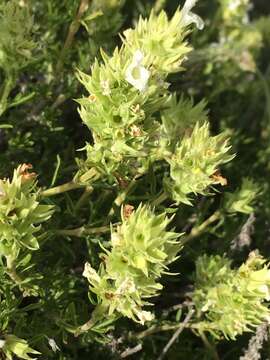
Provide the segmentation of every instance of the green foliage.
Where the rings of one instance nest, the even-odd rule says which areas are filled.
[[[81,105],[80,114],[83,121],[93,133],[94,145],[86,144],[87,158],[83,165],[83,172],[90,167],[95,167],[100,173],[122,177],[132,177],[144,173],[154,161],[161,159],[165,156],[159,153],[160,142],[162,128],[153,115],[165,106],[169,98],[165,79],[169,73],[177,72],[182,69],[181,65],[187,53],[191,50],[184,39],[187,33],[183,24],[183,15],[182,11],[177,11],[171,21],[163,11],[157,17],[153,12],[148,20],[140,19],[135,29],[125,30],[123,37],[123,44],[120,49],[116,48],[111,58],[102,51],[103,65],[96,61],[92,68],[91,76],[78,72],[79,79],[91,95],[78,101]]]
[[[1,348],[7,359],[10,360],[14,359],[14,355],[21,359],[25,359],[27,360],[34,359],[38,359],[28,356],[31,354],[36,354],[34,355],[41,354],[33,349],[32,349],[24,339],[21,339],[13,335],[6,335],[4,340],[1,340]]]
[[[221,333],[227,338],[235,339],[237,335],[241,334],[245,331],[252,331],[258,324],[269,319],[269,310],[265,302],[269,300],[270,273],[265,259],[255,253],[251,253],[247,261],[241,265],[239,269],[231,269],[231,263],[228,259],[217,256],[206,257],[206,255],[199,258],[196,264],[196,286],[193,299],[197,310],[200,317],[205,318],[198,326],[199,331],[209,331],[214,337],[219,337]]]
[[[238,360],[243,353],[269,359],[269,339],[259,337],[261,327],[267,333],[269,317],[269,217],[270,64],[269,2],[246,0],[181,1],[175,0],[62,0],[0,0],[0,334],[0,359],[51,359],[72,360],[125,358],[131,354],[134,359],[153,360],[157,358],[207,360],[214,358]],[[37,176],[26,162],[34,165]]]
[[[215,175],[219,169],[219,166],[231,160],[234,156],[226,154],[231,149],[226,139],[226,134],[220,134],[216,136],[210,136],[209,125],[207,122],[200,127],[197,123],[191,135],[190,136],[186,135],[177,147],[171,159],[168,160],[170,167],[170,176],[173,181],[172,190],[172,198],[178,203],[182,202],[191,206],[191,202],[187,195],[191,193],[206,195],[208,187],[215,184],[223,183],[225,179],[218,175]]]
[[[18,1],[12,0],[0,5],[0,31],[1,35],[0,42],[0,68],[7,73],[12,75],[26,66],[29,62],[33,61],[32,56],[32,52],[36,45],[32,38],[33,24],[33,19],[29,12],[29,8],[25,5],[23,3],[19,4]]]
[[[247,178],[245,178],[242,183],[241,187],[234,193],[230,193],[226,194],[225,199],[225,208],[227,211],[232,213],[237,212],[248,214],[252,213],[254,210],[252,204],[256,198],[259,193],[260,190],[257,184],[256,184],[251,180]]]
[[[30,250],[37,250],[39,246],[38,240],[35,234],[42,229],[40,223],[48,220],[51,216],[53,211],[53,206],[49,205],[43,205],[39,204],[37,191],[35,189],[35,184],[36,174],[27,171],[33,167],[30,165],[22,164],[14,172],[12,180],[6,179],[0,181],[0,189],[1,193],[0,198],[0,229],[1,233],[0,248],[0,255],[8,257],[17,258],[21,248],[26,248]]]
[[[148,311],[142,310],[143,305],[150,305],[144,299],[154,296],[162,289],[162,285],[157,281],[166,270],[168,264],[175,260],[175,257],[181,246],[177,239],[179,235],[171,231],[167,231],[166,228],[171,220],[167,218],[164,214],[156,215],[149,208],[140,206],[137,210],[126,218],[122,208],[122,219],[123,223],[119,225],[116,231],[112,230],[111,239],[111,251],[106,250],[102,257],[105,265],[101,264],[98,274],[87,262],[85,266],[84,275],[88,280],[90,284],[90,290],[97,295],[97,300],[98,306],[95,311],[93,319],[96,321],[100,315],[104,316],[104,312],[108,311],[108,317],[112,316],[116,312],[128,317],[142,324],[146,321],[152,320],[153,315]]]

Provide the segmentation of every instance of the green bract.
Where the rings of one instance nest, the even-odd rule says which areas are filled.
[[[170,221],[164,214],[156,215],[147,207],[140,206],[126,220],[122,214],[122,224],[111,235],[111,251],[106,250],[104,257],[104,266],[102,263],[98,273],[87,263],[85,267],[84,275],[88,280],[90,284],[90,290],[97,295],[98,306],[96,310],[97,313],[100,307],[108,311],[109,316],[119,313],[143,324],[147,320],[152,319],[152,314],[147,311],[142,310],[143,306],[149,304],[144,299],[157,295],[158,291],[162,289],[162,285],[158,281],[162,274],[167,271],[167,265],[175,260],[175,256],[182,246],[177,239],[180,235],[174,232],[165,230]]]
[[[36,234],[42,228],[39,224],[47,220],[51,217],[53,210],[53,206],[49,205],[40,205],[38,198],[38,192],[35,190],[36,174],[27,172],[32,166],[23,164],[17,168],[14,172],[12,180],[6,179],[0,180],[0,256],[10,256],[15,259],[18,255],[21,248],[26,248],[30,250],[37,250],[39,247],[38,238]]]
[[[164,130],[163,140],[168,148],[173,152],[175,151],[175,147],[179,141],[187,131],[192,129],[196,123],[203,125],[208,119],[208,111],[204,108],[206,108],[206,102],[203,100],[194,106],[194,100],[186,99],[182,96],[178,101],[176,94],[172,94],[165,109],[161,113],[161,118]]]
[[[187,195],[191,193],[200,194],[204,195],[208,193],[208,187],[219,183],[224,184],[225,179],[218,174],[219,167],[231,160],[235,156],[228,154],[230,147],[225,133],[215,136],[210,136],[209,125],[207,122],[201,126],[197,123],[191,135],[185,135],[176,148],[175,152],[170,159],[166,160],[170,163],[170,171],[172,195],[173,199],[178,203],[182,202],[191,205],[191,201]]]
[[[222,334],[227,338],[235,339],[237,335],[241,334],[246,331],[252,331],[259,324],[269,319],[270,312],[265,302],[270,300],[270,273],[269,266],[263,258],[253,251],[245,263],[238,269],[231,269],[231,260],[217,256],[203,256],[198,259],[196,265],[196,286],[193,298],[199,316],[205,319],[199,324],[198,328],[202,331],[209,331],[214,337],[218,337]]]

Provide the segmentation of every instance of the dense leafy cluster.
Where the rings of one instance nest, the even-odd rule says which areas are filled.
[[[270,195],[269,188],[270,125],[270,5],[262,0],[148,0],[42,0],[0,0],[0,359],[114,359],[132,357],[139,360],[164,359],[252,359],[269,358],[269,302],[270,298],[269,237]]]
[[[97,314],[100,313],[104,316],[104,311],[108,310],[108,315],[111,316],[116,312],[128,317],[143,324],[153,318],[150,312],[142,310],[142,306],[149,304],[144,299],[154,296],[162,289],[162,285],[157,281],[165,271],[169,263],[173,261],[181,246],[177,241],[178,234],[171,231],[166,231],[166,227],[170,221],[164,214],[159,215],[155,215],[149,208],[140,206],[139,208],[125,219],[125,214],[122,215],[123,224],[118,226],[117,230],[112,232],[111,237],[112,248],[102,256],[105,265],[101,264],[99,274],[87,263],[85,266],[84,275],[90,283],[90,289],[97,295],[98,303]]]
[[[230,338],[235,339],[237,335],[241,334],[245,331],[252,331],[258,324],[269,320],[269,310],[265,302],[269,300],[270,272],[267,265],[265,265],[266,260],[254,253],[251,253],[247,261],[237,269],[231,269],[230,260],[217,256],[208,257],[204,256],[198,259],[196,265],[196,288],[193,298],[198,311],[206,320],[199,324],[199,330],[207,330],[217,337],[221,331],[226,338]]]
[[[19,254],[20,249],[25,247],[30,250],[37,250],[39,245],[36,233],[41,230],[41,223],[48,220],[51,216],[53,211],[53,206],[49,205],[40,205],[37,190],[35,190],[36,184],[36,174],[28,171],[33,167],[31,165],[23,164],[18,167],[14,172],[12,180],[6,179],[0,180],[0,230],[1,234],[0,239],[0,255],[8,257],[16,258]]]

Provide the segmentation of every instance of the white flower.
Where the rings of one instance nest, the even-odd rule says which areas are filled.
[[[0,340],[0,349],[1,349],[5,346],[6,342],[5,340],[1,339]]]
[[[151,312],[147,311],[139,311],[138,310],[137,315],[139,319],[141,324],[144,325],[144,323],[148,321],[152,321],[154,319],[154,315]]]
[[[49,337],[48,342],[50,346],[53,351],[53,352],[60,351],[60,349],[56,343],[54,339],[50,338]]]
[[[132,85],[137,89],[142,92],[146,90],[148,81],[150,76],[150,72],[143,66],[141,64],[144,58],[144,57],[143,53],[139,50],[137,50],[134,54],[132,62],[128,67],[125,74],[125,79]]]
[[[191,10],[195,5],[197,1],[198,0],[186,0],[186,1],[182,10],[182,24],[185,26],[187,26],[191,24],[191,23],[195,23],[198,29],[201,30],[204,28],[204,23],[202,19],[197,15],[192,12],[191,11]]]

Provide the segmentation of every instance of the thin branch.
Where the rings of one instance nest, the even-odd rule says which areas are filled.
[[[169,341],[164,348],[161,354],[158,358],[158,360],[160,360],[164,359],[165,356],[170,348],[174,343],[177,339],[186,326],[190,320],[193,314],[194,314],[194,310],[192,309],[190,309],[184,320],[181,324],[181,325],[175,332]]]
[[[78,228],[72,229],[67,229],[59,230],[55,231],[55,233],[63,236],[68,236],[81,237],[84,235],[97,234],[101,234],[105,233],[110,232],[111,228],[110,224],[106,226],[104,226],[93,228],[88,228],[83,226]]]
[[[199,331],[200,335],[201,338],[205,346],[209,351],[211,353],[212,357],[213,360],[220,360],[219,356],[215,347],[215,346],[210,343],[203,331]]]
[[[75,181],[71,181],[64,184],[42,191],[40,195],[43,197],[48,197],[60,194],[65,192],[70,191],[74,189],[84,188],[86,185],[87,184],[82,184],[74,182]]]
[[[193,227],[190,233],[183,238],[182,243],[182,244],[186,244],[189,241],[199,236],[205,232],[209,225],[210,225],[220,219],[221,215],[221,212],[217,210],[216,212],[215,212],[207,219],[201,224],[198,226]]]
[[[134,335],[131,335],[131,338],[142,339],[148,336],[161,332],[167,331],[176,330],[180,327],[182,327],[182,323],[179,323],[175,324],[166,324],[158,326],[153,326],[145,330]],[[185,328],[196,329],[198,329],[199,325],[195,324],[187,324],[189,323],[185,324]]]
[[[156,207],[157,206],[161,204],[163,202],[168,198],[168,195],[164,192],[162,192],[152,203],[152,205]]]
[[[65,56],[68,50],[72,45],[74,40],[74,38],[80,27],[80,22],[84,13],[86,12],[89,6],[89,1],[91,0],[81,0],[77,14],[75,18],[72,22],[69,27],[68,33],[63,47],[57,64],[56,69],[57,72],[61,71],[64,61]]]
[[[120,354],[120,358],[122,359],[134,354],[142,350],[142,344],[139,344],[135,346],[136,347],[126,349],[125,351]]]
[[[10,93],[13,88],[14,84],[13,78],[10,76],[8,76],[5,80],[0,90],[0,116],[5,112],[8,107],[8,97]]]

